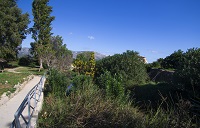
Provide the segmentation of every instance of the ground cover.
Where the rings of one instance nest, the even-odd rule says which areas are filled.
[[[1,73],[0,74],[0,95],[1,95],[5,92],[10,91],[11,93],[15,91],[14,85],[18,84],[19,83],[23,83],[29,75],[40,75],[44,74],[45,70],[44,70],[40,72],[38,72],[38,68],[24,67],[16,67],[18,68],[13,68],[5,69],[5,71]]]

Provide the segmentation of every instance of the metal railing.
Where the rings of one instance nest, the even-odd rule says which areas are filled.
[[[10,127],[11,128],[19,128],[23,127],[21,125],[22,123],[25,124],[26,127],[29,128],[31,124],[31,119],[35,110],[36,106],[37,108],[37,104],[40,100],[40,97],[42,93],[43,89],[43,85],[45,78],[45,73],[41,78],[38,84],[33,87],[26,96],[23,101],[14,115],[14,119]],[[27,111],[29,111],[28,112],[28,116],[27,114]],[[23,112],[25,111],[26,111],[26,112]],[[26,114],[25,114],[23,113],[26,113]]]

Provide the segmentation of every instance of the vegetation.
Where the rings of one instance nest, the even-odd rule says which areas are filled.
[[[56,18],[51,15],[52,7],[48,6],[49,0],[34,0],[32,4],[33,9],[34,25],[30,29],[34,42],[31,44],[34,57],[29,56],[20,58],[18,62],[16,61],[12,63],[12,66],[8,65],[8,67],[28,66],[30,67],[18,67],[15,71],[19,73],[11,73],[6,71],[0,74],[0,95],[6,91],[15,92],[14,85],[25,80],[28,75],[33,74],[43,74],[43,72],[37,72],[36,66],[40,65],[39,71],[46,65],[49,70],[48,75],[47,83],[45,87],[45,99],[42,112],[40,113],[38,127],[123,127],[146,128],[152,128],[161,127],[166,128],[170,127],[179,128],[195,128],[200,127],[199,115],[200,81],[200,48],[195,48],[189,49],[185,52],[179,50],[175,52],[163,59],[161,58],[151,64],[145,65],[138,52],[132,51],[127,51],[121,54],[116,54],[95,62],[94,52],[86,52],[78,55],[73,62],[74,68],[72,72],[69,67],[72,65],[72,53],[66,47],[61,36],[52,36],[52,31],[51,22]],[[16,0],[8,0],[6,1],[0,0],[0,27],[0,57],[9,61],[16,59],[16,54],[21,44],[22,40],[26,38],[27,30],[27,26],[29,22],[28,14],[22,14],[20,9],[16,5]],[[171,70],[173,78],[170,82],[160,83],[153,83],[149,78],[147,72],[151,71],[151,68],[161,68],[165,70]],[[195,103],[191,99],[198,100]]]
[[[39,122],[38,126],[41,127],[134,127],[141,124],[142,116],[136,109],[131,107],[131,104],[123,105],[123,107],[117,99],[113,100],[106,98],[98,87],[92,84],[92,77],[88,76],[85,76],[85,79],[78,84],[79,86],[74,89],[67,97],[63,95],[61,97],[57,97],[55,92],[51,93],[45,100],[44,106],[42,106],[46,109],[42,111],[39,117]],[[58,74],[53,74],[55,75],[50,77],[57,81],[58,80],[53,78]],[[61,77],[59,81],[63,81]],[[82,79],[80,77],[75,79]],[[66,92],[62,91],[63,94]],[[58,90],[53,90],[56,91]]]
[[[178,69],[180,66],[182,62],[183,56],[183,51],[179,50],[177,51],[176,51],[169,56],[168,56],[161,62],[161,66],[166,69]]]
[[[95,76],[96,80],[96,84],[101,85],[107,85],[104,83],[99,84],[101,80],[98,78],[102,78],[100,76],[106,72],[107,71],[109,71],[113,77],[114,76],[116,75],[120,77],[121,77],[123,85],[126,87],[145,83],[148,79],[148,76],[146,70],[145,65],[143,61],[137,52],[132,51],[128,51],[121,54],[116,54],[112,56],[110,56],[98,61],[96,65],[96,72]]]
[[[178,85],[182,87],[180,88],[185,91],[190,92],[190,94],[196,97],[200,97],[200,67],[199,69],[200,63],[200,48],[191,48],[193,49],[189,49],[181,56],[183,56],[181,62],[179,66],[179,68],[177,68],[177,72],[175,72],[176,81],[174,82]]]
[[[176,87],[183,91],[185,91],[189,94],[194,96],[195,94],[198,98],[200,95],[199,91],[200,89],[200,78],[199,80],[200,72],[199,67],[200,57],[199,59],[200,53],[200,48],[193,48],[189,49],[185,52],[184,52],[180,50],[176,51],[169,56],[163,59],[160,59],[153,63],[148,66],[148,68],[155,68],[160,67],[155,65],[156,62],[162,68],[166,70],[171,69],[175,70],[173,82]]]
[[[170,127],[179,128],[198,127],[198,125],[195,121],[195,117],[188,115],[189,105],[186,101],[181,101],[177,103],[172,106],[163,107],[163,104],[169,104],[166,100],[164,96],[162,102],[155,108],[140,109],[136,107],[133,99],[126,99],[129,97],[124,97],[123,101],[118,97],[113,97],[113,95],[105,95],[105,91],[94,85],[93,81],[91,76],[80,75],[72,77],[71,81],[65,78],[70,78],[68,73],[66,74],[54,70],[49,73],[48,81],[48,85],[45,92],[45,101],[43,107],[44,108],[41,112],[39,116],[38,127],[102,127],[120,127],[149,128],[162,127],[166,128]],[[66,89],[70,82],[71,82],[75,85],[71,88],[71,92],[66,96]],[[120,91],[116,92],[116,93],[120,94]],[[157,92],[153,92],[152,94]],[[148,88],[151,89],[152,87]],[[62,81],[65,80],[65,82]]]
[[[52,32],[51,34],[52,26],[51,28],[51,23],[55,18],[54,16],[50,16],[50,15],[52,11],[52,7],[50,6],[48,6],[49,0],[34,0],[32,4],[33,8],[32,9],[34,20],[33,18],[34,24],[32,29],[31,27],[32,34],[32,38],[36,41],[31,44],[34,55],[36,55],[38,57],[40,64],[40,68],[39,70],[43,68],[43,58],[48,56],[49,54],[53,52],[52,49],[52,44],[50,43]]]
[[[20,44],[21,46],[22,40],[26,38],[27,30],[28,25],[29,21],[29,17],[27,13],[23,14],[22,13],[22,12],[18,7],[15,0],[0,0],[0,27],[0,58],[3,58],[7,60],[12,60],[16,59],[16,57]]]
[[[43,70],[42,72],[38,72],[38,68],[24,67],[20,67],[18,68],[14,71],[18,73],[15,73],[6,71],[2,73],[0,73],[0,96],[5,92],[10,91],[11,93],[15,91],[14,85],[19,84],[17,83],[22,83],[28,78],[26,77],[32,74],[35,75],[40,75],[44,74],[45,71]]]
[[[44,57],[44,59],[48,67],[48,68],[52,68],[53,67],[58,69],[59,70],[64,70],[69,69],[70,65],[71,67],[72,57],[72,52],[66,48],[66,44],[63,44],[63,40],[62,37],[57,35],[58,36],[52,36],[50,42],[51,46],[52,46],[51,50],[53,51],[51,52],[46,52],[47,56]]]
[[[85,53],[78,54],[76,58],[73,63],[74,69],[74,71],[78,73],[79,74],[85,75],[89,75],[93,77],[94,77],[95,71],[95,59],[94,52],[83,52]]]

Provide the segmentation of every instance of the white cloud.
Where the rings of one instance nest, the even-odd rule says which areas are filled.
[[[158,53],[158,51],[152,50],[149,52],[154,53]]]
[[[87,37],[91,40],[92,40],[96,39],[92,36],[89,36]]]
[[[74,33],[70,32],[69,35],[72,35]]]

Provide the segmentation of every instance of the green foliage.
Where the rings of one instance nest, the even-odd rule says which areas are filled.
[[[163,58],[158,58],[160,59],[156,59],[158,60],[153,62],[154,63],[147,64],[147,69],[149,72],[149,68],[162,68],[162,64],[164,60]]]
[[[18,64],[21,66],[29,66],[31,64],[32,60],[30,56],[24,56],[26,57],[21,57],[19,60]]]
[[[47,55],[46,62],[48,62],[50,65],[50,67],[54,67],[58,69],[59,70],[64,70],[68,69],[71,65],[72,61],[72,53],[71,51],[67,49],[66,44],[63,44],[63,40],[62,37],[57,35],[58,36],[52,36],[51,39],[52,49],[55,53],[54,57],[52,58],[48,58],[48,57]]]
[[[183,56],[183,51],[179,50],[177,51],[176,51],[169,56],[168,56],[162,61],[161,66],[162,67],[166,69],[178,69],[180,66],[182,62],[183,57],[184,55]]]
[[[116,73],[119,76],[121,76],[122,81],[125,86],[125,87],[132,86],[138,84],[145,83],[148,78],[146,71],[145,65],[138,53],[133,51],[128,51],[121,54],[115,54],[115,55],[104,58],[101,60],[97,61],[96,68],[96,72],[95,77],[97,85],[99,84],[98,77],[100,77],[105,71],[109,71],[113,77]]]
[[[93,127],[113,127],[148,128],[167,128],[171,127],[176,128],[180,128],[198,127],[198,124],[188,113],[189,104],[185,101],[181,101],[177,103],[177,109],[171,108],[163,109],[162,106],[163,102],[165,102],[165,98],[158,108],[152,109],[150,108],[146,111],[140,110],[132,104],[134,103],[126,102],[121,102],[116,98],[105,96],[105,93],[96,86],[92,84],[92,77],[88,76],[81,75],[74,78],[73,82],[76,88],[72,90],[71,94],[65,97],[58,98],[55,94],[51,92],[45,99],[43,107],[44,108],[41,112],[39,116],[38,123],[38,127],[74,127],[84,127],[88,128]],[[104,79],[106,82],[106,76],[109,80],[117,79],[117,77],[111,78],[110,72],[105,72]],[[59,83],[56,85],[59,86]]]
[[[32,38],[36,41],[31,44],[34,55],[35,55],[39,58],[40,64],[40,69],[44,67],[42,65],[44,57],[48,57],[47,56],[51,57],[53,56],[54,52],[52,49],[52,45],[50,44],[51,38],[52,32],[51,34],[52,26],[51,28],[51,23],[55,18],[54,16],[50,16],[50,15],[52,11],[52,7],[50,6],[48,6],[49,0],[34,0],[32,4],[32,10],[34,18],[33,20],[34,22],[33,28],[31,28],[32,36]],[[51,54],[52,56],[50,56]]]
[[[67,75],[60,72],[54,69],[51,69],[49,72],[48,80],[47,91],[51,92],[53,94],[57,97],[63,98],[61,97],[64,97],[66,94],[66,90],[67,88],[70,84],[70,80]]]
[[[179,67],[175,73],[176,79],[176,83],[182,85],[183,89],[185,89],[189,91],[191,91],[191,90],[195,92],[200,96],[200,92],[199,94],[200,88],[200,56],[200,48],[193,48],[191,49],[187,49],[189,50],[185,53],[184,53],[181,65]]]
[[[49,43],[51,38],[52,32],[51,34],[52,26],[51,28],[51,23],[55,18],[54,16],[50,16],[50,15],[52,11],[52,7],[47,5],[49,4],[49,0],[34,0],[32,4],[32,10],[34,18],[33,21],[34,21],[34,25],[32,29],[31,29],[33,34],[32,35],[32,36],[36,43],[44,45]]]
[[[83,52],[79,54],[78,54],[76,58],[83,61],[89,61],[89,60],[91,56],[91,53],[93,52],[88,52],[90,51],[86,52]]]
[[[95,59],[94,52],[86,52],[82,53],[76,56],[78,57],[74,60],[73,67],[74,65],[74,71],[79,73],[80,74],[85,75],[89,75],[93,77],[94,77],[95,71],[95,66],[96,64]]]
[[[83,75],[78,75],[73,78],[73,82],[72,82],[74,87],[77,89],[83,89],[85,86],[93,84],[92,83],[92,77],[91,76]]]
[[[28,23],[29,25],[29,18],[28,13],[22,14],[22,12],[18,7],[15,0],[0,0],[0,27],[0,58],[3,58],[7,60],[11,60],[16,59],[16,54],[17,56],[18,49],[22,42],[22,40],[26,38]]]
[[[49,96],[45,98],[43,109],[39,117],[38,127],[84,127],[88,128],[93,127],[143,127],[142,121],[143,121],[142,115],[137,108],[132,107],[131,104],[121,104],[115,99],[106,98],[98,87],[87,81],[92,77],[82,75],[74,80],[80,79],[80,82],[78,82],[78,86],[82,88],[77,88],[76,90],[71,92],[69,96],[62,99],[56,98],[55,96],[50,94]]]
[[[114,75],[113,78],[110,72],[108,71],[107,70],[104,74],[100,74],[102,75],[98,78],[99,84],[98,86],[102,87],[100,88],[105,88],[106,94],[109,97],[118,98],[116,99],[124,100],[125,96],[125,89],[123,85],[122,84],[122,80],[121,76]]]

